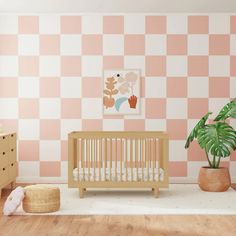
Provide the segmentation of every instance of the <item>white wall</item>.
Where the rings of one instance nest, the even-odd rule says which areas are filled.
[[[153,12],[157,13],[176,12],[198,13],[223,12],[236,12],[236,0],[0,0],[0,13],[17,13],[50,13],[54,12],[63,13],[99,12],[108,13],[115,13],[138,12],[146,12],[144,13]]]

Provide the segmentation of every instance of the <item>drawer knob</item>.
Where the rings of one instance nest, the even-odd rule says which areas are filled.
[[[11,134],[11,138],[12,137],[15,135]]]
[[[11,149],[12,153],[14,150],[15,149]]]
[[[11,166],[15,165],[13,164],[12,162]]]
[[[5,136],[3,136],[3,139],[5,139]]]
[[[5,171],[5,168],[3,168],[3,171]]]
[[[5,155],[5,152],[3,152],[3,155]]]

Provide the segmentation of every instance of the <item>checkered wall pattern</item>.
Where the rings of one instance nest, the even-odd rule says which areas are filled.
[[[205,164],[204,154],[194,142],[188,151],[184,149],[185,138],[197,120],[209,110],[216,114],[223,105],[236,96],[236,15],[224,14],[210,14],[200,15],[178,14],[155,15],[141,14],[113,15],[55,15],[50,15],[0,15],[0,123],[8,130],[17,130],[19,139],[18,143],[19,151],[19,176],[31,178],[43,177],[66,178],[67,174],[67,133],[74,130],[167,130],[170,135],[170,160],[169,164],[171,177],[183,179],[189,178],[196,179],[199,167]],[[103,116],[102,107],[102,79],[103,69],[138,68],[142,73],[141,85],[142,89],[141,96],[142,112],[137,116]],[[222,164],[230,167],[232,177],[236,177],[236,153],[231,157],[226,159]],[[232,125],[236,125],[232,120]]]

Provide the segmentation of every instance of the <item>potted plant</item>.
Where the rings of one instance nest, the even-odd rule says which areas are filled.
[[[232,151],[236,150],[236,132],[233,127],[226,122],[228,118],[236,118],[236,98],[235,98],[221,109],[219,113],[212,123],[206,124],[208,118],[213,112],[209,112],[204,116],[203,116],[193,129],[187,139],[185,146],[186,150],[188,148],[193,140],[196,139],[201,148],[205,151],[206,156],[209,166],[202,167],[199,173],[198,182],[201,189],[205,191],[218,192],[227,191],[231,184],[230,176],[228,168],[224,167],[220,167],[221,158],[229,157]]]

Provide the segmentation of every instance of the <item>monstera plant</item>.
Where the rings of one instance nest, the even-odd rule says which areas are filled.
[[[220,163],[221,159],[230,156],[231,152],[236,150],[236,132],[232,126],[227,123],[227,119],[232,118],[236,118],[236,98],[235,98],[221,109],[219,113],[212,123],[207,123],[207,121],[212,112],[208,112],[205,116],[203,116],[194,128],[188,137],[184,148],[188,148],[193,140],[196,139],[201,148],[204,150],[209,166],[201,168],[199,175],[199,184],[202,189],[208,191],[226,191],[230,185],[230,178],[228,168],[221,168]],[[220,185],[222,181],[224,186]]]

